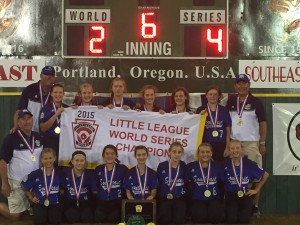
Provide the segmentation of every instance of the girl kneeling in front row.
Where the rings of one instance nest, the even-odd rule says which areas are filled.
[[[181,159],[184,150],[182,145],[178,142],[173,142],[169,148],[169,152],[170,160],[160,163],[157,170],[157,174],[159,183],[159,198],[160,204],[159,215],[159,219],[161,224],[182,224],[185,222],[186,208],[186,197],[185,174],[186,165]]]
[[[225,162],[225,169],[223,173],[223,180],[225,187],[225,196],[226,218],[228,223],[250,223],[250,219],[252,214],[253,197],[260,189],[264,184],[269,176],[268,173],[261,168],[254,162],[243,156],[242,145],[238,140],[232,140],[229,145],[229,151],[230,157]],[[255,185],[255,189],[252,190],[248,188],[249,184],[256,180],[260,181]]]
[[[81,151],[76,151],[72,153],[72,158],[70,163],[72,166],[71,168],[67,168],[64,172],[63,181],[64,205],[64,215],[67,222],[71,223],[80,222],[87,223],[92,221],[93,217],[91,202],[91,191],[93,179],[93,172],[90,170],[85,170],[86,160],[86,154]]]
[[[127,199],[153,200],[156,196],[158,182],[157,181],[157,176],[155,171],[151,169],[146,165],[146,161],[149,155],[148,150],[145,146],[140,145],[135,147],[134,155],[137,161],[137,165],[129,170],[128,171],[125,178],[124,185],[126,191]]]
[[[192,221],[195,223],[220,223],[222,220],[222,206],[219,186],[221,181],[222,167],[217,163],[212,160],[213,153],[212,146],[208,143],[203,143],[198,146],[197,153],[198,161],[192,162],[187,165],[187,178],[189,182],[189,185],[191,188],[192,206],[191,211]]]
[[[22,181],[22,185],[29,200],[34,203],[33,208],[34,217],[34,221],[35,225],[44,225],[48,223],[56,225],[60,224],[61,218],[61,207],[59,203],[60,187],[61,181],[58,169],[53,167],[56,160],[56,155],[55,151],[51,148],[44,148],[41,153],[40,157],[42,168],[34,171],[29,174],[27,178]]]
[[[127,171],[127,167],[123,165],[116,163],[118,155],[117,148],[113,145],[108,145],[103,148],[102,156],[105,162],[105,164],[96,167],[95,172],[95,186],[93,190],[97,195],[97,206],[95,212],[95,222],[104,223],[102,222],[111,223],[117,223],[121,221],[121,206],[122,198],[124,195],[122,188],[125,175]]]
[[[212,160],[212,146],[208,143],[203,143],[198,146],[197,152],[197,157],[200,159],[187,165],[187,178],[189,182],[189,186],[191,187],[191,196],[192,200],[191,213],[192,221],[195,223],[220,223],[222,219],[222,207],[220,192],[222,170],[222,166]]]

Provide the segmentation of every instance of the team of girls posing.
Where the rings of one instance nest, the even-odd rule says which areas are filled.
[[[124,165],[117,163],[118,152],[115,146],[109,145],[104,147],[102,154],[105,164],[97,166],[94,171],[85,169],[86,159],[85,153],[81,151],[75,151],[70,162],[71,167],[63,169],[55,167],[56,153],[52,148],[44,148],[40,157],[42,167],[28,175],[21,184],[27,196],[33,204],[35,225],[43,225],[47,223],[59,224],[63,216],[66,221],[71,223],[78,222],[101,222],[116,223],[121,222],[121,202],[122,198],[145,200],[158,199],[158,220],[160,224],[181,224],[185,222],[186,212],[190,212],[191,219],[195,223],[219,223],[225,220],[230,223],[250,223],[252,208],[252,197],[261,189],[269,174],[259,167],[255,163],[243,156],[242,146],[240,142],[234,140],[229,143],[229,157],[225,159],[224,163],[220,164],[212,159],[213,152],[212,147],[209,143],[203,143],[198,147],[196,156],[197,160],[186,165],[181,159],[185,151],[179,142],[172,143],[169,148],[169,160],[160,163],[156,172],[147,166],[148,150],[145,146],[136,146],[134,153],[137,162],[136,166],[129,169]],[[254,189],[247,189],[253,181],[257,182]],[[97,201],[93,201],[93,195],[97,196]],[[225,213],[222,205],[225,200]]]
[[[93,171],[85,169],[86,159],[85,153],[81,151],[75,151],[72,155],[71,168],[64,169],[56,168],[60,128],[60,116],[66,106],[62,102],[64,94],[64,87],[59,84],[54,84],[51,89],[52,100],[40,113],[40,128],[46,139],[44,149],[41,155],[42,168],[31,173],[22,183],[28,197],[34,205],[34,219],[36,225],[43,225],[47,223],[58,224],[61,220],[60,213],[63,209],[63,218],[70,223],[79,222],[104,222],[117,223],[121,221],[121,202],[123,198],[144,200],[158,199],[158,221],[162,224],[180,224],[184,223],[187,211],[194,223],[221,223],[225,218],[228,223],[249,223],[252,210],[252,198],[260,189],[268,177],[268,173],[243,156],[241,143],[237,141],[230,141],[231,121],[228,110],[219,104],[222,93],[217,85],[208,86],[205,94],[207,102],[198,108],[196,113],[206,114],[205,128],[202,143],[197,150],[196,161],[187,165],[180,159],[184,153],[182,145],[177,142],[170,145],[169,152],[170,160],[160,163],[156,172],[147,166],[148,151],[145,146],[136,146],[134,154],[138,165],[130,169],[123,165],[117,163],[118,152],[115,146],[109,144],[103,149],[102,154],[105,164],[99,166]],[[97,105],[99,109],[104,107],[113,108],[134,109],[138,111],[147,111],[176,114],[184,112],[193,113],[189,107],[189,92],[183,87],[176,88],[171,97],[172,104],[164,110],[155,105],[155,101],[157,90],[154,85],[145,85],[140,92],[142,102],[134,105],[129,98],[124,97],[126,90],[126,82],[121,78],[116,78],[112,81],[111,90],[111,96],[104,102],[95,102],[92,85],[87,83],[80,85],[79,98],[74,101],[73,108],[89,105]],[[258,180],[254,189],[248,189],[252,182]],[[93,195],[97,196],[95,201]]]

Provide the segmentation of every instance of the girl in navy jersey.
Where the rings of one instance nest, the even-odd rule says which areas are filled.
[[[225,186],[225,195],[226,217],[228,223],[250,223],[250,219],[252,214],[253,196],[259,191],[266,181],[268,177],[268,173],[261,168],[254,162],[243,156],[242,146],[240,142],[236,140],[232,140],[229,145],[229,149],[230,157],[225,161],[223,174],[222,176]],[[256,184],[254,189],[248,189],[249,184],[256,180],[260,180]]]
[[[159,219],[161,224],[182,224],[185,222],[186,202],[186,198],[185,173],[186,165],[181,159],[184,150],[180,142],[175,142],[170,145],[169,150],[170,160],[163,162],[158,165],[157,174],[159,185],[159,196],[160,204],[159,215]]]
[[[171,104],[168,108],[167,106],[166,112],[176,114],[184,112],[194,113],[193,112],[189,106],[189,93],[186,88],[182,87],[177,87],[172,94],[171,99]]]
[[[64,87],[62,84],[56,83],[50,88],[51,101],[46,104],[41,110],[39,119],[40,125],[40,131],[43,133],[44,137],[44,147],[48,147],[53,148],[56,152],[58,158],[59,148],[60,125],[60,119],[61,115],[64,110],[64,108],[68,107],[66,104],[62,103],[62,102],[64,95]]]
[[[95,185],[93,189],[97,196],[97,206],[95,212],[95,221],[101,223],[105,222],[108,223],[117,223],[121,221],[121,202],[124,195],[122,190],[123,182],[125,175],[127,171],[127,167],[123,165],[116,163],[118,155],[117,148],[113,145],[108,145],[103,148],[102,156],[105,160],[105,164],[96,167],[95,172]]]
[[[145,200],[143,199],[151,200],[156,197],[157,189],[158,184],[156,172],[148,167],[146,165],[146,161],[149,155],[148,150],[145,146],[140,145],[135,147],[134,155],[137,161],[137,165],[129,170],[128,171],[125,178],[124,185],[126,191],[126,195],[128,199],[136,199]]]
[[[64,205],[64,214],[66,221],[70,223],[81,222],[86,223],[91,222],[93,218],[93,214],[91,206],[91,191],[93,179],[93,172],[89,170],[85,170],[86,160],[86,156],[84,152],[80,151],[76,151],[72,153],[72,158],[70,163],[72,166],[71,168],[67,168],[64,172],[63,181]]]
[[[215,163],[212,159],[213,152],[212,151],[212,146],[208,143],[203,143],[198,146],[197,152],[197,157],[200,159],[187,165],[187,177],[191,191],[192,204],[191,209],[191,215],[193,223],[220,223],[222,219],[221,200],[220,192],[222,168],[219,164]]]
[[[214,151],[213,154],[213,159],[219,161],[219,162],[223,161],[225,157],[229,155],[228,146],[230,141],[231,127],[231,120],[229,112],[225,107],[219,105],[219,101],[222,95],[220,88],[216,85],[210,85],[206,90],[206,97],[208,101],[206,105],[203,105],[197,109],[196,113],[205,114],[206,112],[206,118],[205,125],[202,142],[208,142],[211,144]]]
[[[142,105],[141,103],[136,104],[136,105],[135,109],[138,111],[159,112],[162,114],[165,113],[162,109],[154,104],[156,96],[157,91],[158,91],[156,87],[152,85],[144,85],[140,91],[140,94],[143,100],[143,101]]]
[[[33,208],[34,218],[33,216],[35,225],[44,225],[48,223],[58,225],[61,220],[61,207],[59,203],[60,188],[61,182],[60,175],[58,169],[54,167],[54,163],[56,159],[56,155],[54,150],[50,148],[44,148],[42,151],[40,156],[42,168],[32,172],[22,181],[22,185],[29,200],[34,203]]]
[[[106,101],[101,105],[103,105],[108,107],[109,108],[117,108],[115,107],[121,108],[126,110],[135,108],[134,107],[134,105],[132,101],[127,98],[124,97],[124,94],[127,92],[126,83],[124,79],[119,77],[117,77],[113,79],[111,85],[111,97]]]

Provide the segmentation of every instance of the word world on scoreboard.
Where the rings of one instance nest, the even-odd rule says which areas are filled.
[[[62,53],[63,58],[146,58],[169,59],[205,59],[203,58],[221,59],[228,58],[228,0],[114,0],[63,0]]]

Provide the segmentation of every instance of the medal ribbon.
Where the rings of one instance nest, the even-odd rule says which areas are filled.
[[[205,183],[207,190],[209,186],[210,173],[211,171],[211,164],[209,159],[209,161],[207,174],[206,178],[207,176],[206,180],[205,177],[204,173],[200,160],[199,163],[200,168],[204,183]]]
[[[113,180],[115,173],[115,166],[114,164],[112,171],[112,173],[109,184],[108,183],[107,169],[106,165],[104,169],[105,171],[105,177],[106,185],[108,193],[109,196],[111,189],[113,181]]]
[[[53,167],[51,178],[50,184],[48,189],[47,181],[47,177],[45,167],[43,167],[43,173],[44,183],[45,189],[46,199],[48,199],[48,197],[51,191],[51,188],[53,184],[54,177],[55,171]]]
[[[176,175],[174,179],[172,184],[171,185],[172,177],[172,169],[171,162],[169,162],[169,181],[168,185],[170,189],[171,193],[175,185],[178,178],[179,173],[180,169],[180,163],[178,164],[177,169]]]
[[[240,119],[241,117],[242,119],[242,116],[245,106],[247,99],[249,95],[250,94],[248,94],[245,99],[242,105],[242,107],[240,110],[240,99],[238,95],[237,100],[237,111]]]
[[[50,94],[50,92],[49,92],[45,101],[45,103],[43,99],[43,94],[41,86],[41,83],[39,83],[39,93],[41,101],[41,104],[43,108],[44,104],[45,106],[48,101]]]
[[[57,116],[56,120],[57,126],[60,126],[60,121]],[[53,107],[55,114],[57,110],[55,104],[53,102]]]
[[[240,173],[239,180],[238,180],[234,164],[233,160],[231,160],[233,172],[234,172],[235,179],[237,184],[239,188],[239,190],[242,190],[242,183],[243,167],[243,161],[241,156],[240,161]]]
[[[218,104],[216,110],[215,121],[213,118],[211,112],[211,110],[208,104],[207,103],[207,108],[209,115],[211,121],[213,126],[214,130],[216,130],[218,119]]]
[[[72,176],[73,186],[75,191],[76,197],[77,202],[79,199],[82,187],[82,185],[84,178],[84,170],[82,173],[79,186],[77,190],[77,188],[75,180],[74,170],[72,168]]]
[[[136,167],[136,171],[139,184],[139,185],[141,192],[142,198],[144,198],[146,186],[146,184],[148,180],[147,177],[148,179],[148,174],[147,165],[145,171],[144,185],[142,188],[142,186],[139,170],[137,166]]]
[[[118,107],[116,105],[116,102],[114,98],[113,99],[113,103],[114,107]],[[120,106],[122,109],[123,103],[123,98],[122,98]]]
[[[148,111],[145,105],[144,106],[144,111]],[[153,106],[152,109],[153,111]]]
[[[35,144],[34,146],[35,139],[33,134],[32,137],[32,146],[31,148],[28,142],[21,132],[20,130],[16,131],[18,132],[18,134],[22,141],[26,146],[28,148],[32,155],[34,154],[34,150]]]

